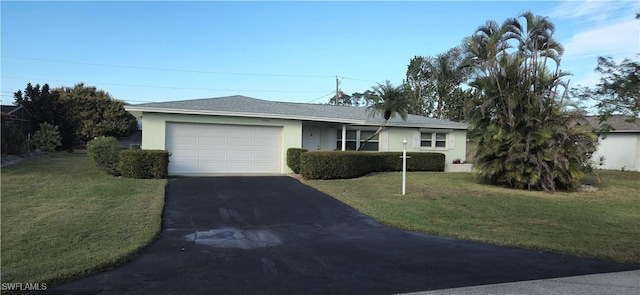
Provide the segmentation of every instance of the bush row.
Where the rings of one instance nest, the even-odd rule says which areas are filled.
[[[101,170],[111,175],[117,176],[121,175],[126,177],[135,178],[166,178],[168,174],[169,152],[164,150],[121,150],[118,141],[113,137],[100,137],[90,141],[87,145],[87,154]]]
[[[152,178],[162,179],[167,178],[168,174],[169,152],[165,150],[124,150],[120,152],[120,169],[123,177],[143,179]]]
[[[289,148],[287,151],[287,165],[294,173],[299,174],[300,172],[300,155],[303,153],[308,151],[307,149],[297,148]]]
[[[300,174],[306,179],[340,179],[360,177],[373,172],[394,171],[402,171],[402,152],[385,152],[375,153],[343,151],[327,151],[325,152],[308,152],[300,154]],[[427,153],[411,152],[406,155],[412,157],[407,160],[407,171],[444,171],[445,163],[445,155],[440,153]]]

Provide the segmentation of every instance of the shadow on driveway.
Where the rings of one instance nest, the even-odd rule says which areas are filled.
[[[381,225],[340,202],[289,177],[203,177],[171,179],[167,188],[161,237],[137,258],[121,267],[53,288],[51,291],[69,294],[344,294],[388,294],[510,282],[639,269],[640,265],[627,265],[577,257],[497,246],[409,232]]]

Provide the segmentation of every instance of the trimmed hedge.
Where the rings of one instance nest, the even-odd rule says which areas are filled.
[[[408,152],[407,155],[412,158],[407,159],[407,171],[444,171],[445,167],[445,155],[441,153],[425,152]],[[383,171],[402,171],[402,152],[382,152],[377,154],[379,154],[385,164]]]
[[[297,148],[289,148],[287,151],[287,165],[294,173],[299,174],[300,172],[300,156],[303,152],[304,153],[309,151],[307,149]]]
[[[377,153],[342,151],[327,151],[325,152],[308,152],[300,155],[300,174],[306,179],[337,179],[354,178],[363,176],[373,172],[394,171],[402,171],[402,152],[387,152]],[[445,163],[445,155],[440,153],[427,153],[411,152],[406,155],[412,157],[407,160],[407,171],[444,171]]]
[[[167,178],[168,174],[169,152],[165,150],[124,150],[120,152],[120,169],[123,177],[143,179],[152,178],[156,178],[160,179]]]
[[[99,137],[90,141],[87,145],[87,153],[90,159],[94,161],[97,166],[102,170],[111,175],[117,176],[121,174],[119,167],[119,156],[120,148],[119,143],[115,137]]]

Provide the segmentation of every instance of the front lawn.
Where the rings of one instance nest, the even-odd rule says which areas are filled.
[[[381,173],[355,179],[341,180],[307,180],[305,183],[334,197],[382,223],[410,230],[442,236],[452,237],[510,246],[563,253],[571,255],[589,257],[628,263],[640,263],[640,173],[636,172],[600,171],[605,183],[599,185],[593,176],[586,177],[584,181],[599,187],[601,191],[574,193],[548,193],[507,189],[476,183],[470,173],[447,173],[413,172],[407,174],[407,195],[401,196],[401,173]]]
[[[93,272],[107,268],[132,258],[139,250],[152,242],[160,231],[166,180],[140,180],[114,177],[101,173],[85,154],[52,153],[49,157],[24,160],[16,165],[1,169],[1,259],[2,283],[47,283],[51,285],[81,277]]]

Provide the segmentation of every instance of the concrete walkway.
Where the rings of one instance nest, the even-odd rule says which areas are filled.
[[[640,294],[640,270],[632,271],[588,275],[582,276],[564,277],[560,278],[509,283],[478,286],[409,293],[405,293],[405,295],[455,295],[478,294],[547,295],[572,295],[576,294],[585,295],[636,295]]]

